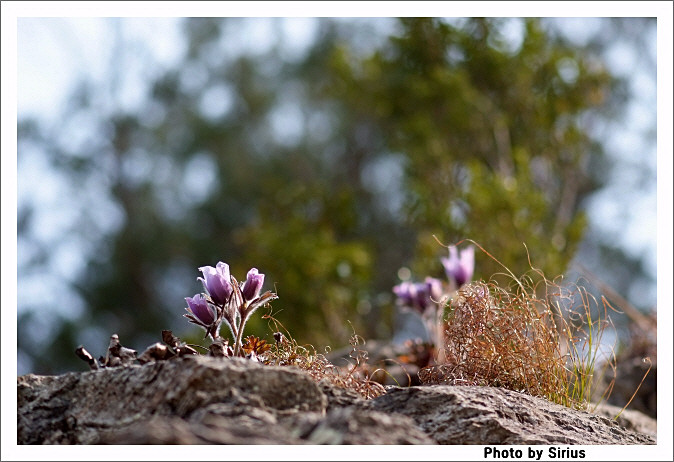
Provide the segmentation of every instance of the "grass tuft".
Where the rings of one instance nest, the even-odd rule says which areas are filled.
[[[477,385],[501,387],[545,398],[553,402],[574,408],[587,409],[594,394],[599,375],[604,375],[608,368],[615,368],[615,356],[610,346],[607,353],[603,340],[604,330],[611,325],[607,312],[613,309],[603,296],[600,303],[583,287],[577,284],[562,284],[562,280],[550,281],[537,268],[517,279],[511,272],[497,274],[488,282],[472,282],[461,287],[445,305],[443,344],[438,347],[438,362],[421,370],[419,376],[423,384]],[[612,382],[601,397],[607,398]],[[499,282],[504,276],[506,283]]]

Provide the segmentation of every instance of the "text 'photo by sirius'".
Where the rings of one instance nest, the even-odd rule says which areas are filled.
[[[500,449],[492,446],[484,447],[484,459],[523,459],[525,454],[523,450],[514,448]],[[586,455],[584,449],[571,449],[570,447],[562,448],[553,446],[548,448],[546,456],[550,459],[584,459]],[[544,453],[544,449],[540,449],[529,447],[526,450],[526,460],[541,460]]]

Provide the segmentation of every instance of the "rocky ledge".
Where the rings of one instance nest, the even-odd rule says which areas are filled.
[[[531,396],[500,388],[457,386],[437,386],[389,387],[386,394],[370,400],[363,399],[354,391],[315,381],[303,371],[293,368],[264,366],[249,360],[202,357],[186,357],[175,360],[51,376],[26,375],[18,377],[18,444],[383,444],[574,445],[578,444],[641,445],[656,443],[656,421],[635,411],[623,413],[617,422],[608,417],[616,415],[619,408],[605,408],[593,413],[577,411]]]

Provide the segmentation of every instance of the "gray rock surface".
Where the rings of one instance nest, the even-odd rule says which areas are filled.
[[[593,414],[601,415],[610,419],[613,419],[617,416],[616,422],[624,428],[655,437],[657,436],[657,421],[646,414],[640,411],[628,408],[624,410],[620,407],[610,404],[602,403],[593,410]]]
[[[543,445],[558,444],[580,444],[584,445],[603,444],[653,444],[654,437],[627,429],[605,416],[579,411],[555,404],[543,399],[501,388],[465,386],[435,386],[396,388],[371,402],[373,409],[385,412],[394,412],[412,417],[418,426],[440,444],[480,444],[484,445],[513,444]]]
[[[17,379],[17,444],[235,444],[239,445],[286,444],[655,444],[655,423],[630,424],[630,416],[624,412],[621,425],[601,415],[576,411],[530,396],[496,388],[433,386],[403,388],[391,387],[386,394],[367,401],[351,390],[338,388],[325,381],[317,382],[299,369],[266,366],[247,360],[189,356],[167,361],[51,376],[24,375]]]

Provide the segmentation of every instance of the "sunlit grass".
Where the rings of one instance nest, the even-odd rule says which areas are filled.
[[[495,274],[488,282],[477,281],[464,285],[450,298],[445,307],[443,344],[439,346],[439,363],[421,370],[419,375],[422,382],[428,384],[476,385],[501,387],[538,396],[569,407],[588,409],[600,377],[610,368],[615,368],[615,357],[612,346],[606,347],[603,336],[606,328],[612,326],[608,313],[613,308],[603,296],[600,303],[583,287],[577,284],[565,283],[561,277],[554,281],[548,280],[540,270],[534,269],[519,278],[508,272]],[[601,398],[606,400],[611,388],[610,383]]]
[[[270,314],[265,314],[262,318],[269,321],[270,327],[274,333],[275,342],[267,353],[260,357],[263,364],[281,366],[294,366],[306,372],[317,382],[324,380],[338,387],[354,390],[367,400],[385,394],[385,389],[382,385],[371,378],[374,372],[370,373],[367,363],[368,353],[360,347],[364,340],[354,333],[351,338],[350,364],[345,366],[338,366],[329,361],[325,354],[317,352],[313,345],[300,345],[277,319]]]

